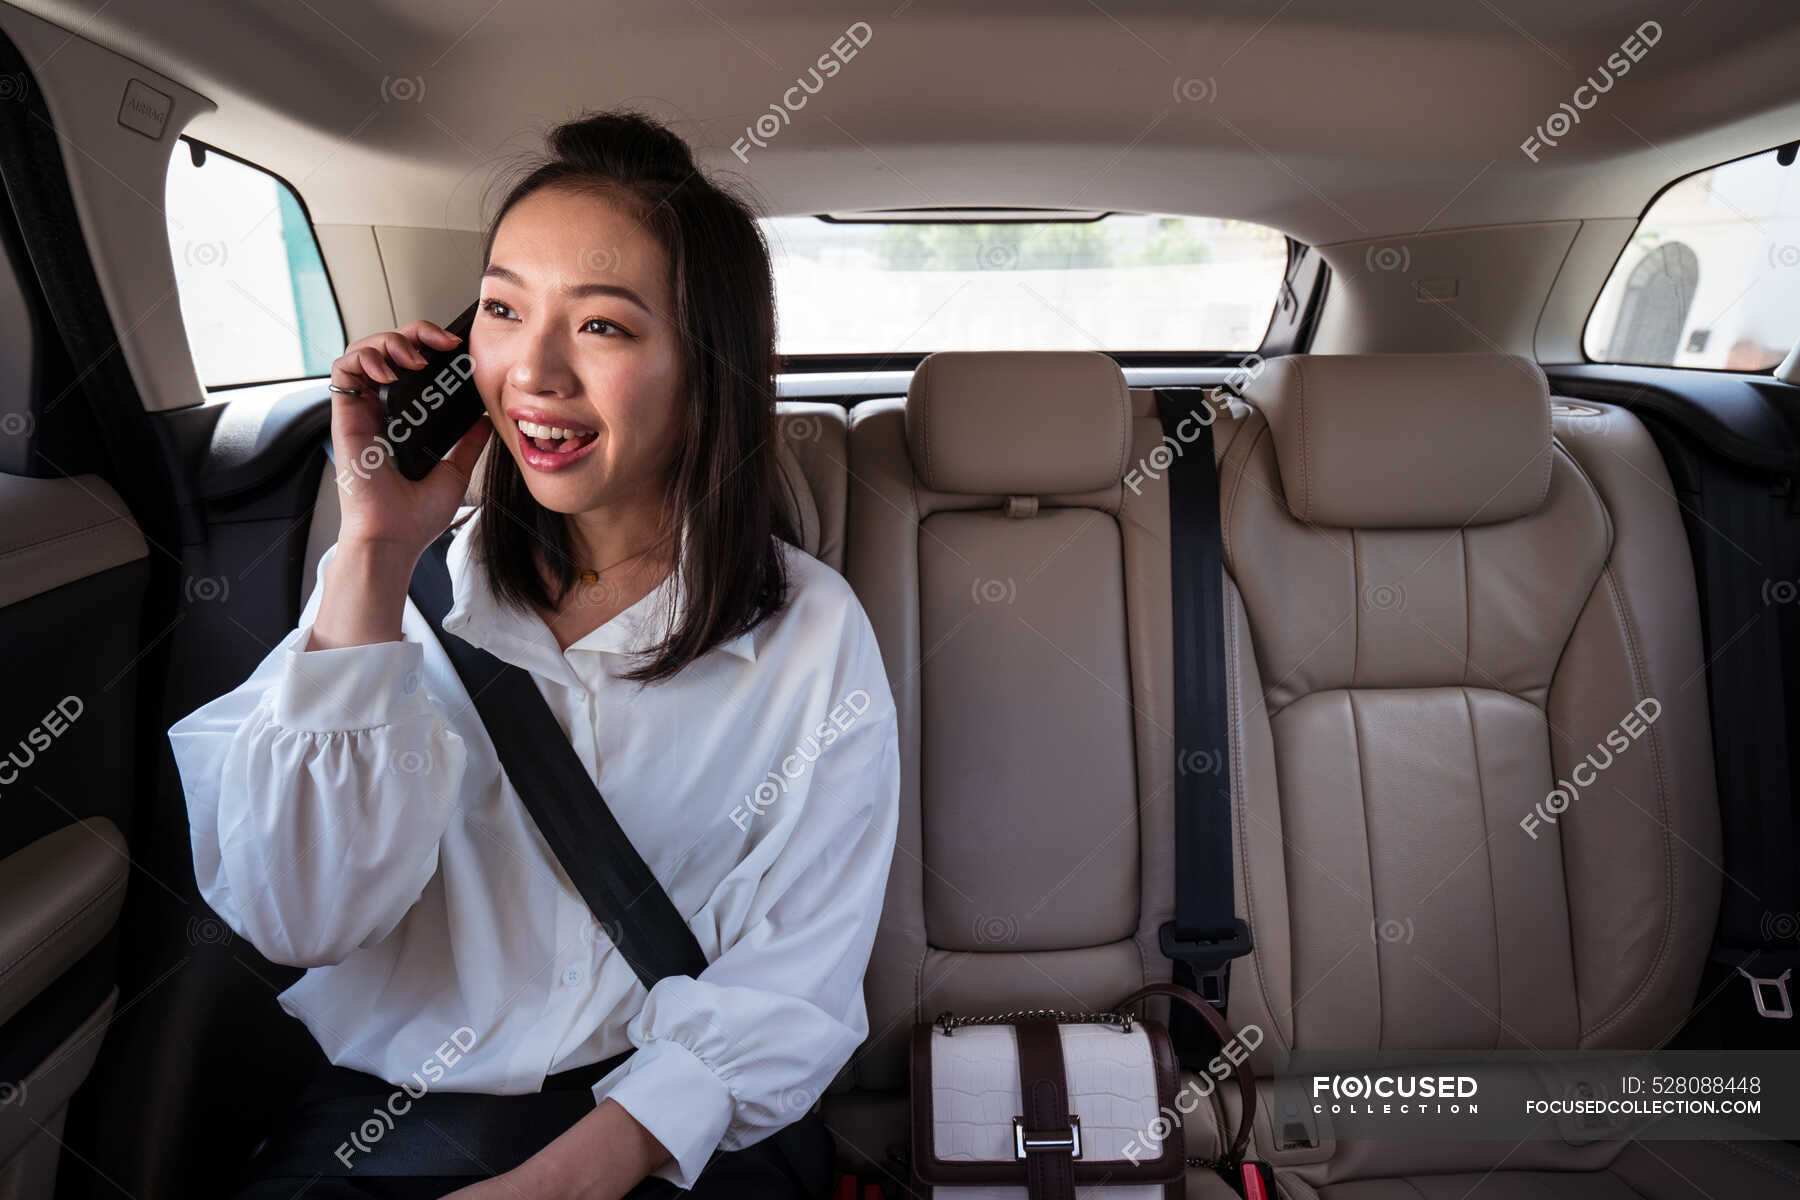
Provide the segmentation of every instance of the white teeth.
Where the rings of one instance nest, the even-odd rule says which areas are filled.
[[[581,436],[577,431],[539,424],[521,419],[515,421],[519,429],[528,436],[562,439]]]

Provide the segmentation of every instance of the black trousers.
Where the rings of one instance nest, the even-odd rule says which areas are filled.
[[[689,1197],[695,1200],[729,1200],[740,1197],[750,1200],[815,1200],[825,1194],[805,1189],[767,1139],[743,1150],[718,1153],[696,1181],[694,1189],[684,1192],[661,1178],[647,1178],[627,1194],[628,1200],[667,1200],[674,1197]],[[268,1177],[256,1180],[233,1194],[232,1200],[433,1200],[480,1180],[478,1176],[439,1176],[435,1177],[376,1177],[365,1179],[321,1177],[312,1180],[290,1177]]]
[[[834,1149],[831,1137],[817,1114],[810,1114],[775,1138],[768,1138],[741,1150],[717,1152],[687,1192],[658,1177],[645,1178],[627,1194],[628,1200],[668,1200],[677,1196],[703,1200],[828,1200],[832,1189]],[[491,1175],[384,1176],[322,1176],[284,1172],[276,1152],[254,1156],[230,1200],[433,1200]],[[394,1086],[377,1077],[333,1066],[321,1058],[313,1078],[288,1112],[286,1121],[294,1126],[318,1121],[320,1104],[366,1094],[372,1101],[392,1094]],[[618,1059],[549,1076],[543,1090],[590,1089]],[[330,1120],[334,1138],[342,1131],[341,1117]],[[542,1144],[547,1144],[560,1130],[542,1131]],[[514,1097],[496,1096],[491,1099],[503,1108]]]

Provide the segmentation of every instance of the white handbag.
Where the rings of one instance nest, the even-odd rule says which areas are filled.
[[[1156,994],[1195,1008],[1225,1043],[1232,1033],[1218,1012],[1188,988],[1155,982],[1137,990],[1106,1012],[1075,1013],[1040,1009],[981,1016],[946,1014],[914,1028],[910,1069],[912,1104],[911,1167],[915,1188],[933,1200],[1075,1200],[1076,1193],[1113,1200],[1181,1200],[1188,1163],[1177,1101],[1179,1063],[1166,1027],[1156,1021],[1132,1017],[1129,1007]],[[1233,1170],[1248,1140],[1255,1104],[1254,1076],[1246,1060],[1233,1071],[1242,1099],[1242,1115],[1232,1144],[1219,1161],[1204,1165]]]

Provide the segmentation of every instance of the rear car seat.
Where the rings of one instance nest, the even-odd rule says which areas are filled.
[[[1121,483],[1128,466],[1157,438],[1151,392],[1132,393],[1112,358],[1088,352],[943,352],[923,360],[904,399],[867,400],[851,409],[847,574],[877,633],[900,715],[902,787],[897,847],[866,985],[871,1034],[822,1106],[847,1168],[892,1181],[906,1178],[898,1158],[908,1139],[906,1047],[912,1024],[946,1010],[975,1014],[1030,1007],[1107,1008],[1143,982],[1170,977],[1156,931],[1173,912],[1171,688],[1167,650],[1169,615],[1166,511],[1158,531],[1128,519],[1125,509],[1141,504]],[[1194,1171],[1189,1196],[1231,1195],[1216,1176]],[[1164,630],[1154,645],[1140,631]]]
[[[1306,1050],[1655,1048],[1678,1031],[1694,1000],[1719,901],[1719,830],[1693,569],[1669,478],[1645,428],[1625,410],[1597,404],[1557,421],[1538,365],[1511,355],[1298,356],[1270,361],[1245,394],[1254,408],[1218,423],[1239,908],[1255,930],[1256,951],[1231,972],[1230,1019],[1267,1030],[1259,1067],[1280,1047]],[[1286,1155],[1273,1149],[1265,1119],[1256,1133],[1289,1196],[1342,1200],[1607,1196],[1800,1195],[1800,1154],[1783,1142],[1344,1143]],[[1529,817],[1626,716],[1653,697],[1661,712],[1554,820]]]
[[[1666,471],[1642,425],[1621,409],[1590,405],[1555,433],[1543,372],[1528,360],[1494,354],[1278,359],[1215,426],[1225,540],[1237,906],[1255,930],[1256,952],[1231,971],[1231,1020],[1270,1031],[1257,1065],[1267,1072],[1272,1049],[1655,1047],[1678,1028],[1693,999],[1717,904],[1717,823],[1692,570]],[[937,353],[921,363],[905,400],[868,401],[851,410],[848,574],[878,634],[902,721],[900,837],[866,987],[872,1034],[823,1103],[847,1167],[897,1177],[908,1132],[905,1045],[910,1026],[943,1011],[1103,1007],[1143,982],[1170,977],[1155,932],[1172,911],[1173,696],[1167,475],[1143,468],[1164,438],[1152,390],[1128,390],[1114,362],[1099,353]],[[1255,1141],[1288,1196],[1354,1200],[1694,1194],[1800,1195],[1800,1155],[1783,1143],[1340,1143],[1278,1151],[1263,1104]],[[1650,735],[1534,840],[1518,821],[1647,696],[1663,704]],[[1215,1154],[1217,1132],[1189,1117],[1188,1154]],[[1222,1194],[1216,1175],[1189,1171],[1190,1195]]]

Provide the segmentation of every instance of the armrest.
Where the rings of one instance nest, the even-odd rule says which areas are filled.
[[[0,1023],[4,1023],[94,947],[114,924],[120,911],[129,870],[125,839],[115,824],[104,817],[73,823],[44,836],[0,861]]]

